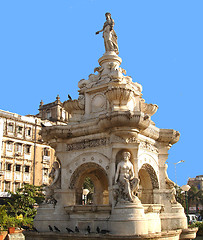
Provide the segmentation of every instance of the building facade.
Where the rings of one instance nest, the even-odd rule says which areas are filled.
[[[194,178],[189,178],[187,184],[191,186],[191,187],[195,187],[197,190],[196,194],[195,194],[189,198],[189,212],[192,213],[198,213],[203,210],[202,200],[201,202],[200,197],[203,190],[203,175],[199,175]]]
[[[68,115],[63,108],[58,95],[55,102],[44,105],[40,102],[39,113],[35,116],[24,116],[6,111],[0,110],[0,192],[15,191],[24,184],[43,185],[47,185],[49,182],[49,170],[52,164],[56,159],[54,150],[42,140],[40,133],[44,125],[45,126],[50,126],[56,124],[64,124],[68,119]],[[49,115],[43,114],[44,113],[49,112]]]

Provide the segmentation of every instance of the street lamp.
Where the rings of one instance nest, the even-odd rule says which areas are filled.
[[[187,223],[189,224],[188,208],[188,192],[191,187],[188,185],[184,185],[180,188],[185,192],[185,197],[186,207],[186,211]]]
[[[176,165],[180,163],[185,162],[184,160],[181,160],[176,163],[172,163],[175,165],[175,176],[176,186],[177,184],[177,178],[176,169]]]

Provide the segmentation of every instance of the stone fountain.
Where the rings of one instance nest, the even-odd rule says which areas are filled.
[[[79,98],[75,100],[68,100],[63,103],[64,108],[71,114],[70,120],[66,126],[59,125],[42,128],[42,137],[55,149],[58,162],[54,163],[50,176],[53,182],[46,189],[46,198],[44,203],[40,205],[34,223],[40,233],[26,233],[26,239],[100,239],[195,239],[196,229],[188,229],[187,220],[182,206],[175,200],[175,183],[168,178],[166,161],[168,157],[168,151],[179,139],[180,133],[172,129],[159,129],[151,119],[159,107],[155,104],[147,104],[142,97],[142,87],[139,83],[133,82],[131,77],[126,75],[126,71],[120,67],[122,61],[118,54],[117,36],[113,28],[114,22],[110,13],[106,13],[106,20],[102,30],[96,33],[103,32],[105,51],[104,55],[98,60],[100,66],[95,68],[95,74],[90,74],[87,80],[83,79],[78,82]],[[83,198],[84,182],[86,178],[91,179],[94,189],[91,202],[84,205]]]

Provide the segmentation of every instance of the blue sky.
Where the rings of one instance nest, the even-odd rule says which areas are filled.
[[[31,0],[0,0],[0,81],[1,85],[0,104],[0,109],[6,110],[24,115],[37,113],[39,104],[42,98],[45,104],[54,101],[57,94],[61,96],[61,101],[66,101],[68,93],[75,99],[78,95],[78,81],[89,76],[98,65],[98,59],[104,52],[103,40],[101,35],[95,35],[96,31],[101,29],[105,20],[105,12],[110,11],[115,22],[115,30],[118,36],[119,54],[123,61],[121,65],[134,80],[143,85],[143,97],[147,103],[158,103],[159,109],[152,119],[159,128],[170,128],[180,131],[181,135],[180,141],[170,149],[168,161],[168,169],[169,177],[175,181],[174,164],[181,160],[186,161],[177,165],[177,181],[179,185],[186,184],[188,177],[194,177],[203,173],[202,154],[201,155],[202,144],[201,139],[203,131],[201,126],[202,119],[203,45],[203,16],[202,12],[203,6],[203,0],[134,0],[130,1],[112,0]]]

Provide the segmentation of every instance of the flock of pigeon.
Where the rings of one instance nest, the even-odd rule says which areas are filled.
[[[108,230],[102,229],[102,230],[98,227],[97,226],[96,231],[99,234],[107,234],[111,232]],[[57,233],[61,232],[61,230],[55,226],[52,227],[50,224],[48,227],[51,233],[52,232],[59,232]],[[71,229],[67,227],[66,229],[68,233],[80,233],[80,231],[78,227],[76,225],[75,230],[74,232],[72,229]],[[92,231],[91,233],[91,229],[89,225],[86,230],[87,235],[88,234],[93,233]],[[31,229],[27,226],[23,226],[21,227],[27,231],[30,231]],[[32,230],[39,233],[39,231],[34,227],[33,226]]]
[[[66,229],[68,233],[80,233],[80,231],[78,227],[76,225],[75,230],[74,232],[72,229],[71,229],[67,227]],[[58,229],[55,225],[52,229],[52,226],[50,225],[48,226],[50,231],[52,232],[56,231],[54,232],[61,232],[60,229]],[[96,229],[96,230],[97,233],[106,234],[110,232],[107,230],[103,230],[105,229],[101,230],[98,226]],[[91,233],[91,229],[89,225],[86,230],[86,233],[90,234]]]

